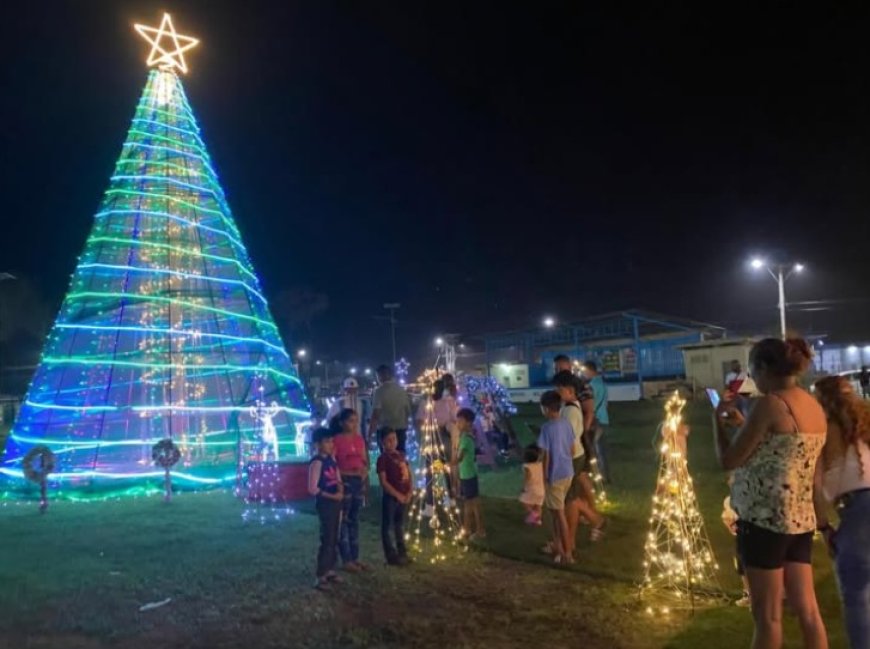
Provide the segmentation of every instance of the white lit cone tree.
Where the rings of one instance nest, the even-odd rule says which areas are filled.
[[[267,403],[262,382],[258,388],[259,394],[254,403],[249,409],[249,413],[255,424],[254,461],[248,464],[248,490],[245,499],[245,508],[242,514],[243,521],[258,520],[261,524],[271,520],[278,520],[284,515],[291,513],[290,508],[281,503],[276,492],[280,483],[279,466],[279,442],[278,435],[273,419],[280,412],[275,402]]]
[[[451,476],[451,467],[444,460],[447,451],[441,442],[432,399],[432,382],[427,379],[425,415],[420,432],[420,450],[418,466],[415,471],[416,479],[415,490],[409,516],[409,524],[406,540],[411,550],[422,554],[429,544],[428,560],[433,563],[447,559],[449,547],[459,548],[466,534],[461,524],[460,510],[455,500],[450,498],[448,487]]]
[[[718,568],[697,502],[692,479],[689,474],[686,453],[686,429],[682,419],[682,412],[686,402],[675,392],[666,404],[660,444],[660,464],[650,520],[650,530],[646,540],[644,565],[645,575],[641,588],[641,597],[646,601],[648,614],[668,613],[671,608],[696,608],[698,596],[711,597],[722,596],[723,592],[717,578]]]

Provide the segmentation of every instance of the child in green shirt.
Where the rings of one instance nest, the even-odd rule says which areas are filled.
[[[464,528],[470,539],[481,539],[486,537],[479,501],[478,468],[476,462],[476,447],[473,426],[476,414],[470,409],[464,408],[457,413],[457,425],[461,435],[458,447],[458,452],[454,463],[458,468],[460,483],[460,494],[463,500],[463,520]]]

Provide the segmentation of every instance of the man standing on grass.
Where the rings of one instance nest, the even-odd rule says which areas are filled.
[[[565,510],[565,499],[572,482],[574,473],[572,462],[575,446],[574,432],[567,420],[561,418],[560,413],[562,402],[558,392],[550,390],[542,395],[540,401],[542,413],[547,420],[542,427],[537,443],[542,452],[543,469],[545,485],[545,498],[544,505],[550,512],[553,526],[552,531],[553,536],[552,547],[555,563],[573,563],[573,556]]]
[[[594,418],[592,439],[599,470],[605,483],[611,482],[609,461],[607,457],[605,435],[609,422],[607,386],[598,371],[597,364],[591,360],[586,360],[583,366],[583,374],[592,392]]]
[[[368,404],[366,399],[359,396],[359,385],[356,379],[352,377],[348,377],[343,381],[342,388],[343,394],[332,403],[326,415],[327,426],[331,425],[333,418],[337,416],[342,410],[349,409],[353,410],[357,415],[359,419],[360,431],[364,438],[366,437],[366,428],[368,409]]]
[[[384,430],[394,430],[397,437],[397,450],[405,454],[408,423],[411,415],[411,405],[409,395],[399,384],[394,381],[394,371],[390,366],[383,364],[376,369],[379,384],[373,395],[373,410],[369,426],[369,430],[376,433],[380,436]]]
[[[573,364],[569,356],[562,354],[560,354],[555,357],[553,361],[554,365],[554,375],[559,373],[563,371],[573,372]]]

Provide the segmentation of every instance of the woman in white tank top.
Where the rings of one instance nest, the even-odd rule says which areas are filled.
[[[832,376],[819,380],[815,386],[815,393],[828,419],[828,437],[819,466],[817,480],[821,482],[824,498],[836,506],[841,521],[836,531],[827,520],[827,504],[819,498],[816,506],[819,523],[835,561],[839,587],[844,609],[847,632],[852,649],[870,649],[870,444],[870,405],[855,393],[851,385],[843,376]]]

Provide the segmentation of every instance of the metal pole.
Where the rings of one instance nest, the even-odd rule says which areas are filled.
[[[785,296],[784,288],[785,280],[782,266],[779,266],[777,276],[779,299],[779,307],[780,315],[781,333],[782,339],[786,340],[786,327]]]
[[[393,366],[395,366],[397,359],[396,340],[396,336],[395,327],[396,321],[394,315],[395,311],[391,309],[391,316],[390,320],[391,326],[392,356]]]
[[[398,303],[387,303],[382,306],[390,312],[391,335],[392,349],[392,355],[393,367],[395,367],[397,360],[397,354],[396,335],[395,326],[396,328],[395,310],[402,306]]]

